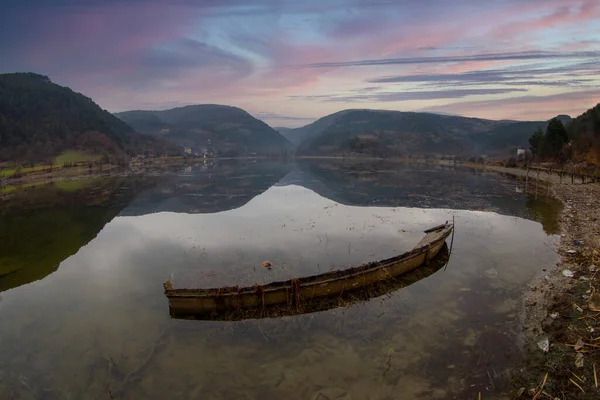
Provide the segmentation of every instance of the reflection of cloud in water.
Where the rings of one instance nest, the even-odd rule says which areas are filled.
[[[475,226],[490,235],[494,230],[505,232],[514,230],[514,219],[491,213],[431,209],[342,206],[300,186],[274,187],[249,202],[245,207],[221,213],[193,215],[169,213],[159,213],[136,217],[119,217],[112,221],[97,238],[98,246],[89,248],[88,258],[105,260],[101,263],[107,267],[120,265],[115,261],[122,257],[122,253],[143,252],[162,260],[165,264],[154,267],[176,275],[185,270],[193,270],[206,279],[203,285],[250,284],[323,272],[334,267],[341,267],[386,258],[410,249],[423,235],[423,230],[457,216],[457,229],[468,235],[474,233]],[[174,250],[168,251],[168,260],[149,243],[172,244]],[[263,260],[272,261],[276,267],[269,271],[258,267]],[[531,223],[527,230],[537,231],[537,224]],[[519,247],[522,242],[510,244]]]
[[[108,223],[96,238],[62,263],[58,271],[44,280],[4,293],[0,313],[0,397],[21,388],[23,379],[40,399],[49,388],[59,397],[107,397],[107,384],[118,399],[174,397],[225,399],[236,398],[295,399],[348,394],[355,398],[433,398],[464,391],[484,391],[490,380],[473,357],[484,355],[490,369],[504,371],[518,330],[515,299],[539,269],[555,260],[549,241],[538,223],[494,213],[435,209],[342,206],[299,186],[274,187],[238,209],[210,215],[163,213],[134,217],[119,217]],[[167,301],[162,292],[161,282],[170,276],[194,268],[222,273],[215,278],[269,280],[276,274],[300,274],[313,269],[382,258],[410,248],[422,237],[422,230],[456,215],[456,232],[453,254],[448,269],[386,296],[363,303],[314,314],[278,319],[229,323],[169,320]],[[283,270],[251,269],[265,259],[287,267]],[[502,388],[503,377],[495,377],[497,388]],[[456,376],[465,376],[463,384]]]

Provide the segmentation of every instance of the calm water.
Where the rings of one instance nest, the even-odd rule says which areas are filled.
[[[362,164],[307,160],[295,163],[245,162],[194,165],[170,174],[55,184],[27,189],[2,200],[0,223],[0,399],[432,399],[475,398],[480,391],[483,399],[505,398],[508,370],[518,359],[519,308],[526,285],[557,259],[553,250],[557,225],[558,202],[544,197],[548,190],[494,174],[402,164]],[[163,280],[194,276],[203,285],[250,284],[316,273],[388,257],[411,248],[423,235],[422,230],[455,217],[457,227],[449,267],[392,294],[347,307],[301,316],[234,322],[172,320],[162,290]],[[274,264],[270,272],[259,265],[266,259]]]

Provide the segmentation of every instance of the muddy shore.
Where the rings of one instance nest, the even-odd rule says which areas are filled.
[[[523,325],[523,363],[513,371],[511,398],[544,399],[600,399],[600,272],[600,184],[585,184],[562,181],[555,175],[540,174],[537,178],[549,183],[551,193],[565,205],[560,218],[560,240],[557,245],[557,251],[560,256],[559,264],[547,266],[543,275],[530,285],[530,289],[524,296],[522,317]],[[526,171],[515,168],[490,167],[486,170],[526,177]]]

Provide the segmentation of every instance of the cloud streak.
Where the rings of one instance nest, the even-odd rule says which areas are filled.
[[[333,102],[367,102],[371,101],[384,102],[398,102],[428,100],[449,99],[455,99],[464,98],[470,96],[493,95],[504,94],[518,92],[526,92],[528,89],[518,88],[497,88],[495,89],[466,89],[444,90],[414,91],[408,92],[386,93],[382,93],[363,95],[326,95],[299,97],[307,100]]]
[[[543,60],[580,59],[591,59],[600,58],[600,51],[572,52],[526,51],[528,52],[494,53],[486,53],[471,55],[443,56],[435,57],[417,57],[395,58],[372,59],[349,61],[340,61],[316,63],[293,65],[293,67],[300,68],[318,68],[376,66],[387,65],[435,64],[455,63],[462,62],[495,61],[520,61]]]
[[[460,73],[417,74],[396,76],[381,77],[368,80],[369,83],[396,83],[419,82],[445,82],[443,81],[458,82],[487,83],[505,82],[526,79],[532,79],[549,75],[556,76],[565,74],[571,77],[580,73],[600,73],[600,65],[594,62],[587,62],[574,65],[550,68],[512,68],[481,70],[477,70]]]

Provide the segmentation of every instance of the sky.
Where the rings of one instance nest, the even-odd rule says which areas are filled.
[[[273,126],[301,126],[334,112],[352,107],[407,111],[424,111],[494,119],[541,120],[560,114],[578,115],[600,102],[600,0],[234,0],[3,0],[0,15],[0,72],[35,72],[50,76],[51,80],[90,97],[103,108],[113,112],[137,109],[164,109],[191,104],[225,104],[240,107]]]

